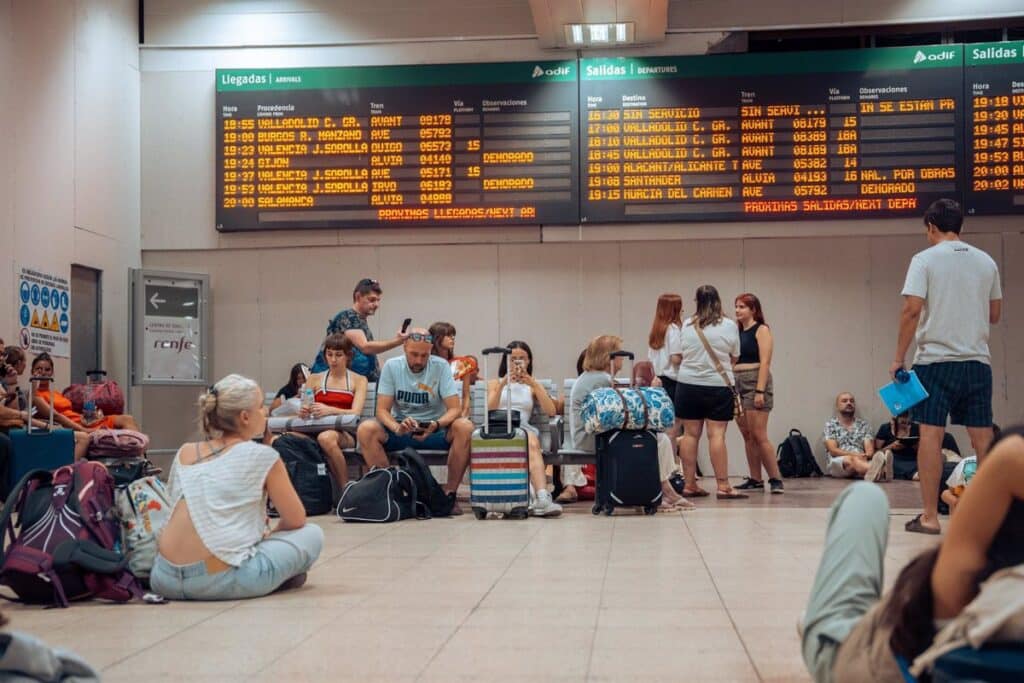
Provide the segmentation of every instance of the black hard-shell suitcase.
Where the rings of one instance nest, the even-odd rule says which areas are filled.
[[[657,436],[655,432],[648,430],[612,430],[597,435],[596,440],[597,471],[595,501],[592,511],[596,516],[602,512],[609,516],[618,507],[642,507],[645,514],[655,514],[663,497],[659,465]],[[619,351],[612,354],[612,358],[620,356],[629,358],[631,365],[635,354],[627,351]]]

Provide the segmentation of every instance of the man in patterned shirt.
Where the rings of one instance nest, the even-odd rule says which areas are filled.
[[[353,342],[353,356],[348,366],[351,371],[366,377],[368,381],[374,383],[379,380],[379,363],[376,355],[402,345],[408,335],[404,332],[398,332],[393,339],[385,341],[375,341],[367,323],[367,318],[375,314],[382,300],[382,289],[378,280],[370,278],[364,278],[357,283],[353,291],[353,306],[338,313],[327,325],[326,336],[341,332]],[[321,347],[311,369],[313,373],[322,372],[328,369]]]
[[[829,476],[841,478],[849,478],[862,477],[869,481],[877,481],[884,476],[889,455],[886,451],[875,452],[874,436],[867,422],[856,416],[856,400],[850,392],[843,392],[836,397],[836,407],[837,415],[826,422],[824,430],[824,439],[828,454],[828,462],[825,473]]]

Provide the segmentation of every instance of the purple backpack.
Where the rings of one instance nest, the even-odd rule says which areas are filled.
[[[120,525],[115,515],[113,478],[102,464],[87,461],[61,467],[53,471],[35,470],[25,475],[11,493],[0,515],[0,535],[6,528],[6,540],[0,558],[0,584],[10,587],[23,603],[67,606],[71,601],[93,597],[120,602],[143,597],[143,592],[136,578],[126,569],[127,559],[120,553]],[[13,523],[12,512],[17,514],[17,525]]]

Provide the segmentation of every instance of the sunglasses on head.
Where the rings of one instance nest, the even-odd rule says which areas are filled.
[[[359,286],[379,286],[379,280],[369,278],[365,278],[359,281]]]
[[[417,342],[422,342],[433,343],[433,337],[431,334],[415,333],[416,332],[408,334],[408,339]]]

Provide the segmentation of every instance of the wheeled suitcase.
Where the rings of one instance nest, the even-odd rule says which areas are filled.
[[[617,507],[642,507],[645,514],[655,514],[663,497],[659,465],[657,435],[654,431],[618,429],[596,434],[596,485],[595,502],[592,509],[593,514],[611,515]],[[627,357],[632,365],[634,354],[627,351],[616,351],[611,357]]]
[[[513,410],[504,410],[506,421],[505,429],[491,424],[490,411],[484,410],[485,419],[483,427],[476,429],[472,436],[470,462],[471,507],[477,519],[485,519],[489,513],[493,512],[519,519],[527,518],[530,498],[528,467],[529,450],[527,433],[522,427],[513,426],[512,417]],[[509,355],[509,348],[493,347],[483,350],[485,383],[488,377],[488,356],[494,354]],[[508,386],[509,408],[511,407],[511,381]]]
[[[11,441],[11,461],[8,470],[8,491],[25,475],[32,470],[54,470],[62,466],[72,464],[74,460],[74,432],[69,429],[54,429],[54,415],[53,394],[51,390],[49,425],[49,430],[33,429],[30,418],[25,429],[11,429],[8,434]],[[34,400],[34,390],[37,382],[52,379],[47,377],[30,377],[29,414]]]

